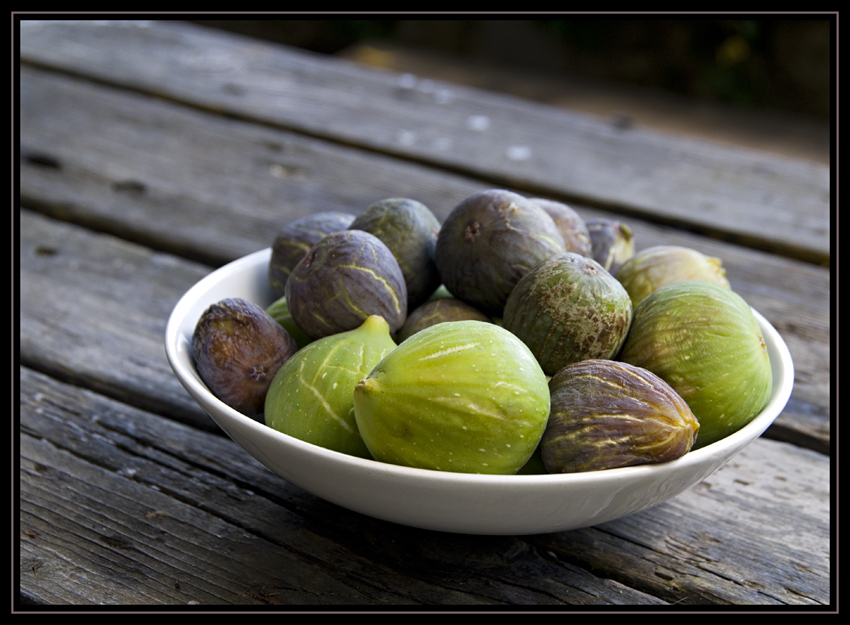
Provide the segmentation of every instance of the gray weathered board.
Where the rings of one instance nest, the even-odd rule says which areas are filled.
[[[109,27],[96,23],[23,23],[21,27],[21,60],[182,102],[220,114],[288,129],[451,169],[502,185],[517,186],[650,217],[736,237],[824,263],[829,258],[829,168],[635,129],[627,130],[555,108],[461,87],[430,85],[424,90],[390,72],[380,72],[308,53],[289,51],[258,42],[176,23],[128,24]]]

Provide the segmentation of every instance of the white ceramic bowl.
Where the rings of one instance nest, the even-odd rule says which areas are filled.
[[[274,300],[266,280],[270,248],[232,262],[199,281],[177,302],[166,328],[166,354],[174,372],[187,391],[232,439],[279,476],[330,502],[370,516],[415,527],[459,533],[513,535],[554,532],[590,526],[626,516],[668,500],[703,480],[765,431],[785,407],[792,389],[794,376],[792,359],[781,336],[759,313],[755,313],[763,333],[773,368],[773,394],[766,408],[743,429],[715,443],[689,453],[673,462],[575,474],[501,476],[453,473],[403,467],[349,456],[313,445],[278,432],[238,412],[214,397],[198,376],[191,357],[191,338],[197,320],[209,305],[227,297],[240,297],[265,307]]]

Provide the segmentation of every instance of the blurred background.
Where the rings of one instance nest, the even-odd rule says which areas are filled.
[[[343,58],[367,65],[519,96],[637,126],[700,137],[829,163],[835,56],[831,15],[813,16],[768,16],[745,19],[622,17],[576,15],[561,19],[512,20],[440,19],[196,20],[196,23]]]

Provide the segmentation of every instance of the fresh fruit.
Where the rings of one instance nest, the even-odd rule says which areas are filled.
[[[437,242],[435,260],[444,285],[453,295],[492,317],[500,316],[508,295],[519,280],[533,266],[551,256],[565,251],[564,241],[555,223],[547,213],[523,196],[506,190],[492,189],[475,193],[462,200],[451,212],[443,223]]]
[[[319,338],[359,327],[369,315],[380,315],[387,321],[393,333],[403,325],[407,315],[407,295],[403,274],[393,254],[383,242],[372,234],[357,230],[346,230],[329,234],[319,241],[295,267],[287,282],[285,295],[292,318],[299,327],[312,338]]]
[[[729,284],[722,263],[718,258],[710,257],[696,250],[681,246],[661,245],[648,248],[638,253],[624,263],[615,274],[617,279],[631,296],[633,307],[659,287],[673,282],[685,280],[705,280],[729,288]]]
[[[586,222],[592,245],[592,251],[591,255],[601,266],[615,276],[620,266],[634,254],[634,236],[632,231],[629,227],[617,220],[599,218],[587,220]]]
[[[390,335],[388,323],[381,316],[369,316],[359,328],[318,339],[300,350],[281,367],[270,386],[265,403],[265,423],[274,429],[304,441],[339,452],[366,458],[371,457],[359,434],[354,416],[353,391],[356,384],[369,373],[380,360],[396,346]]]
[[[666,381],[685,400],[701,425],[695,448],[704,447],[733,433],[751,421],[769,401],[772,389],[772,371],[763,336],[752,310],[740,296],[724,286],[704,281],[681,281],[660,287],[635,307],[632,325],[620,356],[622,361],[650,370]]]
[[[281,297],[265,309],[268,314],[279,324],[284,328],[295,341],[298,349],[305,346],[314,340],[299,328],[292,318],[285,297]]]
[[[240,298],[227,298],[208,306],[197,322],[192,337],[192,354],[199,375],[214,395],[232,408],[255,419],[262,413],[267,390],[279,368],[295,353],[297,346],[292,337],[259,306]]]
[[[398,262],[404,276],[408,298],[408,311],[411,311],[427,300],[440,284],[441,280],[434,261],[434,252],[440,225],[439,221],[425,204],[409,198],[389,198],[374,203],[357,215],[350,225],[350,229],[362,230],[374,235],[386,244]]]
[[[550,405],[546,376],[527,347],[514,335],[491,323],[466,320],[437,324],[414,334],[380,361],[367,377],[358,383],[354,391],[355,418],[363,439],[375,460],[418,468],[468,473],[515,474],[529,461],[545,429]]]
[[[564,240],[566,251],[573,252],[585,256],[592,256],[592,248],[590,236],[587,226],[579,214],[569,206],[561,202],[542,198],[531,198],[532,202],[544,209],[554,221]]]
[[[549,419],[540,446],[543,463],[549,473],[567,473],[599,470],[672,461],[684,455],[693,447],[699,428],[699,423],[684,400],[663,380],[647,370],[621,362],[601,359],[590,359],[567,365],[550,379],[551,407]]]
[[[505,306],[502,326],[520,338],[535,356],[546,374],[551,375],[570,363],[591,358],[612,358],[617,354],[628,332],[632,316],[631,300],[622,285],[593,259],[566,251],[538,264],[520,280],[509,297]]]
[[[401,329],[397,333],[396,338],[399,343],[405,340],[415,333],[438,323],[471,319],[487,322],[491,322],[491,319],[470,305],[453,297],[440,297],[426,302],[411,312]]]
[[[269,283],[276,297],[282,297],[285,293],[285,285],[292,270],[295,266],[319,240],[330,233],[347,229],[350,224],[354,219],[354,215],[335,211],[328,211],[309,215],[292,221],[281,228],[278,232],[272,244],[268,275]]]

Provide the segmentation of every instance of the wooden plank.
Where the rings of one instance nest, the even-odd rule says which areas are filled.
[[[198,113],[177,105],[27,69],[22,72],[21,200],[44,213],[216,266],[270,245],[278,228],[288,220],[322,210],[345,210],[355,214],[377,199],[402,195],[424,201],[441,220],[462,197],[488,186],[486,181],[464,177],[281,131]],[[829,441],[831,363],[830,340],[830,272],[823,268],[635,219],[625,219],[634,231],[637,249],[663,243],[686,245],[722,259],[733,288],[775,325],[789,345],[797,367],[798,381],[790,408],[776,424],[775,435],[827,452]],[[616,217],[611,213],[574,205],[583,218]],[[40,257],[48,281],[63,273]],[[177,289],[168,301],[176,303]],[[38,246],[38,235],[33,235],[32,244]],[[293,175],[274,175],[285,170]],[[108,251],[101,262],[109,263]]]
[[[496,186],[513,186],[540,194],[559,195],[576,202],[681,225],[815,262],[830,262],[830,172],[827,167],[807,162],[775,158],[705,142],[673,138],[647,131],[629,130],[547,106],[455,86],[406,82],[406,77],[176,22],[25,22],[21,24],[21,58],[23,63],[47,66],[191,104],[215,112],[259,121],[439,166],[444,169],[483,177]]]
[[[275,477],[225,437],[199,431],[25,369],[21,371],[21,594],[28,602],[53,604],[208,605],[242,604],[309,605],[522,606],[706,604],[819,606],[830,604],[829,461],[825,456],[761,438],[699,486],[660,506],[594,528],[528,537],[476,537],[407,528],[337,508]]]
[[[211,431],[218,427],[193,401],[175,378],[165,357],[164,336],[168,316],[182,293],[210,271],[209,267],[189,262],[105,235],[101,235],[23,212],[21,216],[20,279],[20,362],[74,383],[93,388],[150,410],[161,412]]]
[[[541,102],[616,123],[654,129],[670,135],[689,136],[798,159],[815,161],[828,165],[831,161],[831,127],[828,119],[787,111],[743,106],[704,98],[694,98],[655,88],[614,80],[599,79],[569,71],[556,71],[546,68],[513,67],[449,53],[395,39],[369,37],[337,52],[333,55],[373,67],[418,75],[420,81],[430,79],[471,86],[488,91],[511,94],[522,98]],[[275,38],[248,30],[230,29],[225,25],[224,29],[270,40]],[[220,27],[221,21],[203,21],[203,26]]]
[[[551,565],[529,553],[527,560],[541,575],[560,575],[559,596],[512,575],[509,561],[477,579],[459,579],[426,549],[456,541],[451,535],[409,529],[374,520],[331,506],[272,475],[227,438],[196,431],[24,370],[22,425],[22,591],[30,601],[57,604],[236,604],[315,605],[420,605],[591,604],[617,601],[658,604],[654,598],[579,569]],[[420,545],[409,534],[422,535],[426,552],[417,555]]]
[[[53,215],[217,265],[271,245],[279,228],[290,220],[322,210],[358,213],[377,200],[400,196],[413,197],[427,204],[441,220],[462,197],[482,187],[480,182],[294,134],[203,113],[154,98],[144,97],[23,67],[21,74],[21,200]]]

